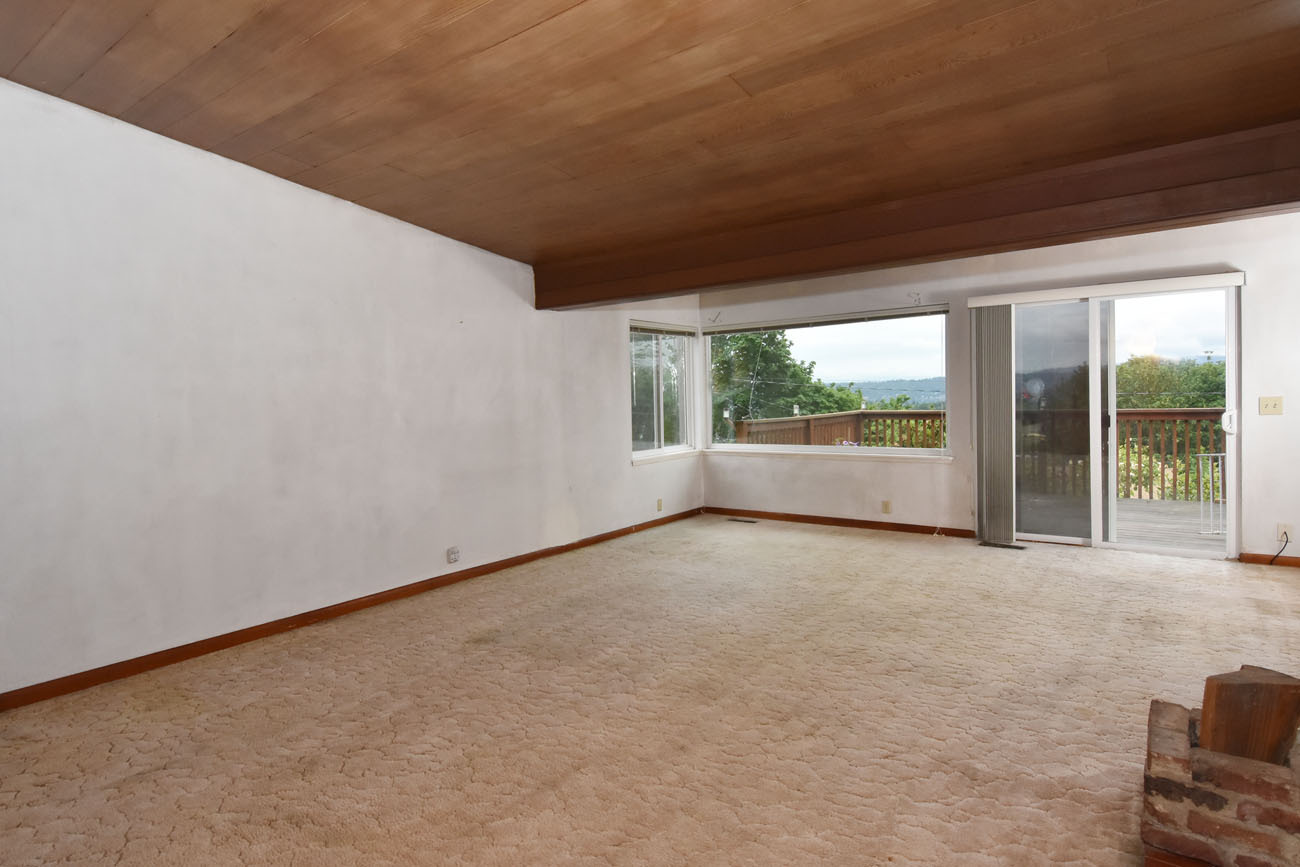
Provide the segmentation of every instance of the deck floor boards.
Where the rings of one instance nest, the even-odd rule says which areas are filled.
[[[1202,519],[1202,505],[1197,501],[1126,499],[1117,501],[1117,543],[1129,546],[1167,549],[1172,552],[1199,555],[1226,555],[1226,534],[1205,532],[1212,529],[1212,521]],[[1088,533],[1087,497],[1056,495],[1022,495],[1017,502],[1019,532],[1074,538]],[[1220,514],[1215,514],[1217,525],[1221,528],[1225,526]]]
[[[1119,499],[1117,510],[1117,541],[1122,544],[1168,548],[1197,553],[1226,553],[1226,535],[1203,532],[1202,505],[1194,501]],[[1207,517],[1204,529],[1209,530],[1211,523]],[[1220,518],[1217,523],[1220,528],[1224,525]]]

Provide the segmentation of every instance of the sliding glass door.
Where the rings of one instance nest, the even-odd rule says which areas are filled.
[[[1147,548],[1201,556],[1232,556],[1236,550],[1236,286],[1224,288],[1040,300],[1012,304],[1014,359],[1015,534],[1018,539]]]
[[[1111,312],[1110,360],[1117,375],[1110,398],[1108,433],[1114,443],[1108,474],[1118,492],[1111,503],[1117,519],[1104,541],[1135,547],[1174,549],[1187,553],[1224,556],[1227,550],[1229,497],[1228,460],[1233,430],[1228,391],[1229,371],[1236,372],[1228,356],[1228,290],[1214,290],[1109,299],[1100,302]]]
[[[1016,529],[1020,538],[1084,541],[1092,537],[1091,480],[1089,445],[1089,306],[1087,301],[1017,305],[1014,312],[1015,355]]]

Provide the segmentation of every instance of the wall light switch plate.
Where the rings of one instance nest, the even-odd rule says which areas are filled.
[[[1283,415],[1283,396],[1259,397],[1259,415]]]

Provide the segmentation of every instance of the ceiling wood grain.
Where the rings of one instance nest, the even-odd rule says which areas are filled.
[[[0,5],[0,75],[452,237],[537,265],[548,286],[601,263],[610,285],[685,292],[679,280],[635,280],[626,270],[663,260],[656,252],[693,244],[692,262],[709,259],[698,238],[766,238],[765,228],[858,213],[1128,154],[1300,119],[1300,2],[1282,0],[712,0],[87,0],[12,0]],[[718,248],[714,266],[736,258]],[[768,251],[754,248],[747,259],[759,263]],[[832,267],[804,255],[806,268]]]

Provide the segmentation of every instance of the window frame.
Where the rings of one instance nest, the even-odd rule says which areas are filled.
[[[696,430],[696,401],[695,388],[697,355],[698,329],[676,324],[646,321],[633,319],[628,322],[627,335],[628,340],[626,358],[629,366],[624,379],[628,387],[628,406],[630,411],[633,397],[631,382],[632,376],[631,340],[634,334],[650,334],[685,338],[684,362],[682,366],[680,406],[684,436],[684,443],[636,450],[634,437],[629,437],[633,463],[651,462],[698,452],[698,434]],[[661,388],[656,388],[656,430],[661,429],[663,413],[663,394]]]
[[[703,350],[704,387],[702,401],[707,423],[703,434],[704,450],[714,453],[755,456],[766,455],[845,459],[878,459],[952,462],[949,351],[951,316],[950,304],[944,303],[809,317],[796,317],[749,323],[734,323],[702,328],[700,332]],[[716,442],[713,437],[712,337],[722,335],[917,317],[942,315],[944,325],[943,356],[945,407],[946,446],[942,448],[926,448],[863,446],[850,448],[839,446]]]

